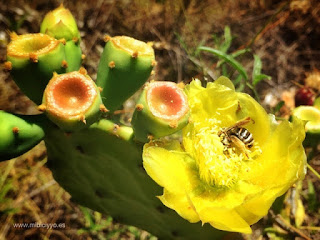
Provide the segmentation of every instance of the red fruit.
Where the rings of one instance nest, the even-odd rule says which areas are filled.
[[[313,91],[310,88],[306,87],[302,87],[296,92],[295,97],[295,106],[297,107],[301,105],[313,105],[315,97],[315,95]]]

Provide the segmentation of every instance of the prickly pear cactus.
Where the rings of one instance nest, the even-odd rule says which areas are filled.
[[[110,214],[117,220],[123,223],[136,226],[150,232],[161,239],[219,239],[226,233],[207,226],[203,227],[199,224],[192,224],[181,218],[172,210],[167,208],[155,197],[161,194],[161,190],[150,178],[143,169],[141,157],[142,153],[141,149],[131,142],[132,132],[131,128],[120,127],[107,120],[100,120],[99,122],[84,130],[70,134],[66,134],[58,129],[51,129],[46,132],[45,140],[48,153],[48,165],[57,181],[72,195],[72,200],[80,204],[101,212]]]
[[[25,94],[36,103],[43,114],[31,116],[20,116],[0,111],[0,137],[5,140],[0,142],[0,159],[6,160],[24,153],[44,138],[48,155],[48,165],[58,183],[71,194],[73,201],[103,213],[110,214],[120,222],[142,228],[162,239],[223,239],[227,232],[251,233],[250,226],[264,216],[276,197],[280,196],[297,180],[304,176],[305,155],[301,143],[304,137],[303,124],[297,120],[278,124],[248,95],[236,92],[231,81],[223,77],[204,88],[196,80],[186,87],[169,82],[153,82],[145,84],[156,63],[153,48],[148,44],[126,36],[105,37],[106,44],[98,67],[97,84],[88,76],[85,68],[80,68],[81,56],[79,33],[71,13],[61,6],[46,16],[41,26],[41,33],[17,36],[13,34],[12,41],[9,45],[5,68],[12,72],[12,76]],[[122,126],[109,120],[108,113],[116,110],[145,83],[144,89],[133,113],[132,126]],[[272,158],[278,165],[281,160],[284,166],[288,165],[283,183],[274,182],[275,178],[266,173],[263,182],[259,177],[263,169],[274,169]],[[250,145],[240,141],[234,131],[244,125],[248,125],[245,130],[249,135]],[[287,151],[282,152],[283,147],[278,147],[280,137],[291,143]],[[180,141],[167,136],[176,132]],[[277,151],[268,156],[269,147]],[[265,165],[261,168],[255,161]],[[269,141],[260,141],[267,136]],[[290,136],[283,133],[290,132]],[[182,129],[182,134],[177,132]]]

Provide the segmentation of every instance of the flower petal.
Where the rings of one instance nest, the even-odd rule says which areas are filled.
[[[188,198],[187,194],[184,193],[180,194],[170,192],[165,189],[164,190],[164,194],[161,196],[159,198],[164,205],[174,210],[182,217],[186,219],[192,223],[198,222],[200,219],[198,215],[193,206]]]

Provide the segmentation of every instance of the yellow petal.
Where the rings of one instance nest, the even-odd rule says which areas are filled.
[[[268,115],[261,105],[257,102],[249,95],[242,93],[237,93],[237,98],[239,102],[239,107],[237,113],[237,117],[238,119],[242,119],[248,117],[249,117],[255,122],[252,124],[244,126],[252,133],[255,141],[261,146],[265,143],[267,138],[269,137],[270,131],[270,119]]]
[[[284,121],[279,124],[272,122],[271,125],[271,132],[270,136],[262,147],[262,155],[257,159],[249,163],[250,171],[243,174],[243,179],[246,179],[253,184],[258,185],[263,188],[271,188],[280,187],[287,189],[296,181],[303,177],[305,173],[306,157],[302,144],[305,135],[303,122],[301,120],[295,119],[292,124],[287,121]]]
[[[164,205],[174,210],[182,217],[186,219],[192,223],[198,222],[200,220],[198,215],[194,209],[187,196],[185,193],[179,194],[170,192],[165,189],[164,190],[164,194],[161,196],[159,198]]]
[[[229,231],[247,233],[251,233],[251,229],[248,223],[227,203],[223,204],[223,200],[220,201],[223,206],[215,207],[215,204],[211,204],[210,197],[194,196],[190,195],[190,199],[195,209],[199,216],[200,220],[204,223],[210,223],[214,227],[218,229]],[[233,196],[235,198],[238,196]],[[228,196],[232,197],[232,195]]]
[[[190,168],[196,168],[195,161],[191,158],[184,152],[180,152],[180,143],[177,141],[173,141],[169,143],[161,142],[152,142],[148,144],[145,144],[143,154],[143,165],[146,171],[151,178],[161,186],[167,189],[168,191],[183,194],[190,183],[188,177],[188,171],[190,171]]]

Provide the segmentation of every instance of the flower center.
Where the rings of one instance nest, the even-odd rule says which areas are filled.
[[[203,124],[197,126],[197,123],[194,124],[194,156],[198,164],[200,177],[204,181],[211,185],[222,187],[230,187],[236,183],[240,178],[243,171],[250,172],[250,162],[260,155],[261,151],[257,143],[255,143],[251,138],[249,146],[248,142],[235,132],[235,130],[239,131],[238,128],[231,132],[225,132],[226,128],[219,127],[220,122],[214,119],[210,119],[205,128]],[[249,135],[249,130],[245,129],[247,131],[247,135]]]

